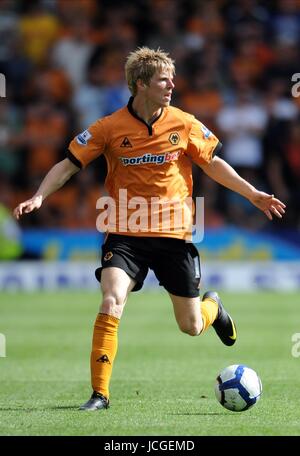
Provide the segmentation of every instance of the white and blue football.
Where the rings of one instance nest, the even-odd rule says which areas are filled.
[[[215,389],[216,398],[222,406],[229,410],[238,412],[247,410],[258,402],[262,393],[262,384],[260,378],[254,370],[244,365],[235,364],[227,367],[221,371],[216,380]]]

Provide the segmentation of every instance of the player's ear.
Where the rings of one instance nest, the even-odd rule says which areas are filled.
[[[146,88],[146,84],[140,79],[137,79],[136,84],[138,89],[140,90],[144,90]]]

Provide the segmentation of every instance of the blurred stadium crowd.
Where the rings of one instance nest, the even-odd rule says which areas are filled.
[[[255,0],[230,1],[226,0],[138,0],[132,1],[102,0],[44,0],[36,1],[0,0],[0,72],[6,76],[6,98],[0,98],[0,204],[9,209],[34,193],[42,178],[52,165],[64,158],[70,140],[99,117],[107,115],[127,103],[129,94],[124,77],[124,64],[127,53],[142,45],[167,50],[176,62],[175,92],[172,104],[192,113],[217,135],[223,144],[223,156],[237,171],[260,189],[274,193],[289,206],[285,219],[274,224],[300,230],[300,97],[292,97],[292,76],[300,71],[299,47],[300,39],[300,0],[259,1]],[[40,211],[22,220],[22,226],[81,228],[95,228],[96,213],[95,202],[102,193],[106,167],[104,158],[99,158],[95,163],[71,179],[62,191],[52,195]],[[214,227],[231,224],[257,229],[263,228],[268,221],[243,198],[222,188],[195,168],[195,196],[205,196],[206,225]]]

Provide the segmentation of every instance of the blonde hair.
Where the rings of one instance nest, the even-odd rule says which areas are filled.
[[[127,82],[129,89],[134,97],[137,93],[137,80],[140,79],[144,84],[149,85],[151,79],[155,72],[164,68],[169,68],[175,75],[175,70],[174,61],[169,56],[169,54],[160,49],[154,50],[147,47],[140,47],[128,55],[125,66],[125,73]]]

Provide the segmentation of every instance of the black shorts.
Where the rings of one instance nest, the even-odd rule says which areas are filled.
[[[184,297],[195,297],[199,296],[199,292],[201,275],[200,260],[198,251],[192,243],[187,243],[183,240],[170,238],[146,237],[139,237],[114,234],[109,234],[102,248],[102,267],[96,269],[95,274],[97,279],[101,282],[101,272],[103,268],[112,267],[117,267],[123,270],[132,278],[137,282],[132,291],[137,291],[141,289],[148,272],[149,268],[153,270],[159,282],[159,284],[172,294]]]

